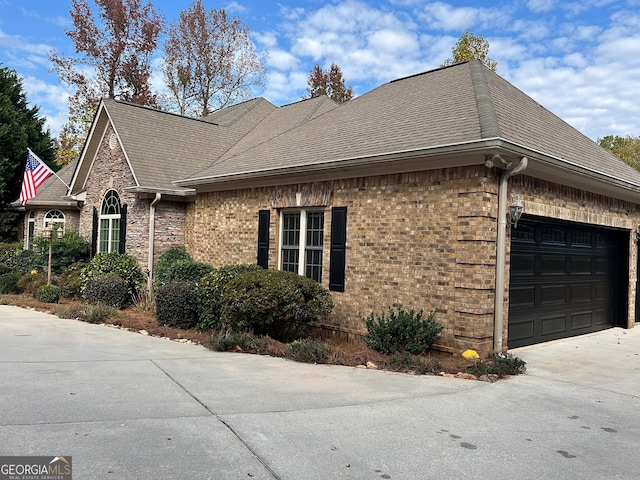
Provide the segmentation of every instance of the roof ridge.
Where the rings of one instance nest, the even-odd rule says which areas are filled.
[[[481,133],[481,138],[491,138],[502,137],[502,133],[491,94],[489,90],[485,73],[486,67],[478,60],[468,62],[471,75],[471,79],[476,103]]]
[[[126,101],[106,97],[101,99],[105,105],[110,101],[120,105],[131,107],[135,107],[152,112],[160,114],[163,114],[183,119],[188,120],[196,121],[212,125],[219,125],[214,122],[209,121],[203,118],[192,117],[150,106],[138,104]]]

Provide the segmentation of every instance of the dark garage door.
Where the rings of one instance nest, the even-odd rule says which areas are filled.
[[[620,324],[627,317],[628,267],[628,233],[566,222],[556,223],[534,217],[525,217],[511,233],[510,282],[509,296],[508,347],[513,348],[596,331]]]

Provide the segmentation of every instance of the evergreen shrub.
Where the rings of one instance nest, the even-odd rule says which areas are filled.
[[[198,329],[203,330],[212,330],[216,331],[222,328],[220,317],[222,305],[222,293],[225,287],[230,281],[243,274],[249,272],[262,270],[261,266],[254,264],[236,264],[224,266],[205,275],[198,284],[199,320]]]
[[[249,331],[259,335],[268,335],[278,340],[288,341],[297,337],[304,332],[309,322],[328,315],[333,310],[333,302],[328,290],[316,282],[291,272],[271,270],[262,270],[243,274],[228,282],[222,294],[221,324],[234,331]]]
[[[21,276],[18,272],[11,272],[0,275],[0,294],[16,294],[22,292],[18,286],[18,282]]]
[[[19,279],[17,285],[20,290],[27,293],[31,294],[35,298],[37,294],[39,288],[47,283],[46,277],[42,274],[36,272],[32,272],[24,275]]]
[[[156,301],[156,316],[160,325],[184,329],[194,328],[198,322],[198,299],[196,282],[180,282],[178,283],[170,283],[158,288],[155,299]]]
[[[179,261],[186,260],[192,260],[191,256],[190,256],[183,245],[178,245],[170,248],[161,255],[155,267],[154,274],[155,277],[154,281],[156,288],[160,287],[170,282],[171,272],[172,266]]]
[[[36,299],[43,303],[58,303],[61,295],[60,287],[50,284],[44,284],[39,287],[36,294]]]
[[[389,355],[405,352],[420,354],[431,348],[439,336],[444,327],[435,321],[436,310],[431,311],[426,318],[423,318],[423,311],[416,312],[412,310],[408,311],[399,308],[395,311],[389,307],[387,314],[383,313],[379,315],[372,313],[364,320],[368,333],[365,341],[369,347],[381,353]]]
[[[86,267],[88,263],[82,262],[78,262],[67,266],[58,277],[57,285],[60,287],[62,297],[77,299],[81,298],[81,290],[82,282],[81,275],[82,269]]]
[[[87,303],[92,304],[103,304],[118,309],[124,308],[128,303],[129,299],[127,289],[127,283],[124,279],[117,275],[100,275],[91,277],[86,282],[84,293],[84,298]]]
[[[126,281],[126,304],[131,303],[136,296],[139,289],[143,287],[145,280],[145,276],[141,269],[137,260],[132,256],[128,254],[121,254],[114,252],[109,253],[99,253],[82,269],[81,276],[81,291],[83,295],[86,288],[87,282],[90,278],[105,275],[117,275]]]

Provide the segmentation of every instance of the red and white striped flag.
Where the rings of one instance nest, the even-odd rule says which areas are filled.
[[[28,200],[37,196],[37,190],[54,172],[40,159],[29,149],[28,154],[23,182],[20,197],[23,206],[26,205]]]

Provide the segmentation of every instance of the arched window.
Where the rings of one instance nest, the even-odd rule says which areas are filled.
[[[102,202],[99,218],[98,243],[98,252],[119,252],[121,221],[121,215],[122,207],[119,195],[115,190],[109,190],[105,195]]]
[[[50,210],[45,214],[44,219],[43,225],[44,229],[51,228],[55,230],[62,229],[64,234],[65,222],[65,217],[63,212],[59,210]]]

